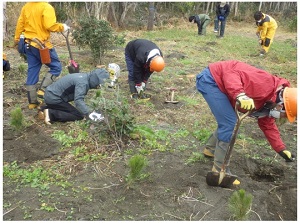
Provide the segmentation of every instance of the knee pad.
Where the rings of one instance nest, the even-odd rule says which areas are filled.
[[[264,42],[264,46],[268,47],[270,45],[271,39],[267,38],[266,38]]]

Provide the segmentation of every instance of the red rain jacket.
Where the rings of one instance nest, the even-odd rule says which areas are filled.
[[[273,75],[265,71],[245,63],[238,61],[233,60],[229,61],[223,61],[209,64],[209,69],[219,88],[223,93],[227,95],[233,107],[235,106],[237,94],[244,93],[249,97],[250,97],[254,100],[255,108],[258,110],[263,107],[266,102],[270,100],[275,102],[276,98],[276,92],[280,86],[289,87],[290,85],[288,80]],[[276,152],[280,152],[281,150],[285,149],[285,145],[280,137],[280,133],[276,125],[274,117],[264,117],[262,118],[258,118],[258,124],[272,147]]]

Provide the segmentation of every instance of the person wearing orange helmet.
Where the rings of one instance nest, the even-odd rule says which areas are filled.
[[[294,161],[294,156],[286,147],[281,138],[275,119],[286,118],[291,122],[295,121],[297,114],[297,88],[291,88],[288,80],[278,77],[258,68],[236,60],[228,60],[209,64],[208,67],[198,74],[196,78],[196,86],[198,90],[204,97],[217,121],[218,126],[214,133],[212,133],[202,151],[205,156],[213,158],[214,160],[212,171],[219,172],[224,161],[226,152],[227,152],[237,119],[234,109],[237,102],[240,106],[239,110],[242,112],[251,111],[250,117],[257,118],[258,125],[269,142],[274,151],[276,152],[288,162]],[[233,184],[240,184],[239,180],[235,180]],[[226,172],[230,173],[228,168]]]
[[[131,41],[126,45],[125,50],[125,59],[127,67],[128,73],[128,81],[132,99],[136,99],[141,98],[141,96],[145,90],[147,82],[149,78],[153,72],[160,72],[164,69],[165,65],[162,52],[156,44],[151,41],[144,39],[136,39]]]

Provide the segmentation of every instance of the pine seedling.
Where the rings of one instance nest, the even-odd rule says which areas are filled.
[[[248,218],[249,213],[251,209],[253,196],[250,194],[245,192],[245,190],[241,189],[239,190],[234,192],[229,199],[229,209],[233,216],[233,219],[236,220],[247,220]]]
[[[138,180],[142,178],[143,175],[142,174],[144,169],[147,165],[147,160],[144,156],[140,155],[133,155],[129,160],[128,164],[130,169],[126,179],[129,185]]]
[[[18,131],[22,129],[24,126],[24,117],[22,113],[22,111],[20,107],[19,107],[15,108],[15,109],[11,111],[10,118],[11,118],[10,120],[10,124],[14,129]]]

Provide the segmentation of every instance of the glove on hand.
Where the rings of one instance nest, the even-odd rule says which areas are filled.
[[[245,93],[242,93],[237,96],[237,101],[240,105],[241,108],[247,110],[251,110],[255,108],[254,102],[252,98],[248,97]]]
[[[220,21],[224,21],[225,19],[225,17],[224,16],[219,16],[218,18]]]
[[[144,90],[143,86],[141,85],[143,84],[136,84],[135,88],[136,88],[138,94],[142,94],[140,93],[144,91]]]
[[[89,119],[96,122],[100,122],[100,121],[104,120],[104,116],[101,116],[103,115],[94,111],[93,112],[89,114]]]
[[[293,162],[295,159],[294,155],[292,155],[290,151],[283,149],[285,150],[280,151],[279,154],[279,155],[285,159],[287,163],[288,162]]]
[[[63,25],[64,29],[63,32],[64,32],[70,29],[70,27],[68,25],[64,24]]]

